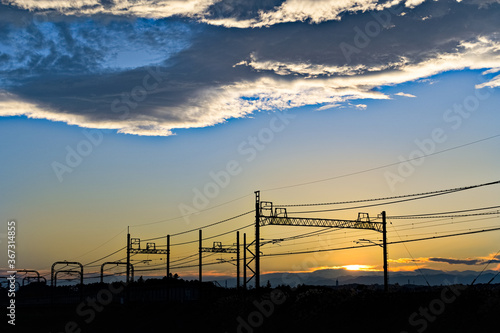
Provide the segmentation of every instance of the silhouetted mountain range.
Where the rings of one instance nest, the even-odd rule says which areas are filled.
[[[383,284],[383,272],[375,271],[350,271],[343,269],[324,269],[306,273],[279,273],[261,274],[261,282],[264,286],[268,281],[272,286],[287,285],[294,287],[300,284],[330,286],[335,286],[338,280],[338,285],[355,284],[363,284],[368,285],[379,284]],[[479,276],[479,272],[470,270],[464,271],[447,271],[427,269],[421,269],[417,271],[389,272],[389,283],[403,285],[409,284],[416,285],[427,285],[427,281],[432,286],[444,285],[452,283],[457,284],[469,284],[477,278],[474,284],[487,283],[499,272],[490,270],[486,270]],[[217,281],[221,286],[225,286],[227,280],[227,287],[234,287],[236,283],[235,277],[223,276],[214,277],[208,276],[204,276],[204,281]],[[491,282],[494,283],[500,283],[500,274]],[[198,279],[194,276],[185,276],[184,279]],[[253,279],[249,284],[254,285]]]

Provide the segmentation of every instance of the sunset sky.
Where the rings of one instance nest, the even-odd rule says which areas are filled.
[[[58,1],[13,0],[0,3],[0,239],[2,247],[0,268],[6,268],[6,223],[17,220],[17,269],[35,269],[46,273],[54,261],[66,260],[90,263],[125,247],[127,226],[132,236],[144,239],[195,230],[172,238],[172,244],[198,240],[197,228],[254,210],[254,191],[261,190],[261,199],[276,204],[332,203],[406,195],[500,181],[500,0],[429,1],[321,0],[253,1],[221,0],[100,0]],[[388,218],[388,241],[395,241],[500,227],[500,183],[450,194],[386,205],[306,214],[300,212],[361,206],[371,202],[288,208],[288,215],[355,220],[359,211],[376,218],[383,210],[390,216],[471,210],[466,217],[403,220]],[[382,236],[374,231],[342,229],[303,238],[287,238],[321,229],[302,227],[266,226],[260,231],[264,242],[286,238],[263,245],[262,273],[308,271],[325,268],[382,270],[382,250],[378,247],[286,256],[264,256],[278,253],[355,246],[360,238],[378,242]],[[500,230],[464,236],[389,246],[390,270],[482,270],[499,250]],[[203,230],[204,238],[239,229],[254,222],[254,212]],[[172,266],[196,265],[197,243],[172,246]],[[134,256],[136,269],[161,268],[165,260],[162,256]],[[204,267],[206,275],[234,274],[234,265],[226,263]],[[125,250],[85,267],[87,273],[98,271],[100,263],[125,258]],[[235,241],[235,232],[203,241],[208,248],[215,240],[231,246]],[[196,275],[197,267],[171,269],[182,276]],[[207,255],[208,264],[232,255]],[[251,226],[241,230],[251,242],[255,235]],[[500,255],[487,268],[500,269]],[[162,271],[144,271],[141,275],[166,274]],[[157,246],[165,246],[165,238],[156,241]]]

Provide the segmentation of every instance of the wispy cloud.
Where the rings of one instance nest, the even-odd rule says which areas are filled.
[[[175,16],[182,16],[191,17],[203,14],[212,4],[219,2],[216,0],[143,0],[138,1],[134,0],[114,0],[110,1],[98,0],[75,0],[71,1],[61,0],[20,0],[6,1],[2,0],[2,3],[7,3],[20,8],[35,11],[47,13],[56,12],[66,15],[87,15],[108,14],[122,16],[131,16],[147,18],[163,18]]]
[[[401,258],[393,260],[389,260],[389,262],[397,264],[410,264],[414,263],[418,264],[433,263],[446,263],[452,265],[468,265],[472,266],[479,265],[484,265],[490,263],[500,263],[500,255],[496,256],[492,255],[488,257],[459,259],[457,258],[430,257],[410,258]]]
[[[412,94],[401,92],[399,92],[394,95],[400,96],[412,98],[415,98],[416,96]]]
[[[177,16],[193,18],[205,23],[227,27],[245,28],[266,27],[277,24],[293,22],[302,22],[319,23],[334,20],[340,20],[344,13],[364,12],[374,10],[379,11],[400,4],[404,7],[413,8],[423,2],[422,0],[394,0],[390,1],[364,0],[271,0],[261,1],[257,3],[234,0],[150,0],[146,1],[126,0],[103,1],[95,0],[85,0],[67,1],[53,0],[49,1],[41,0],[15,0],[2,2],[24,9],[41,12],[56,12],[68,15],[89,15],[106,14],[160,19]]]
[[[500,74],[489,81],[481,84],[475,85],[476,89],[479,89],[487,87],[493,88],[498,87],[500,87]]]

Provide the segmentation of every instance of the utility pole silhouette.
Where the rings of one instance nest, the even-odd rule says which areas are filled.
[[[239,231],[237,231],[236,241],[237,253],[237,260],[236,258],[237,266],[237,289],[240,289],[240,240]]]
[[[255,217],[255,288],[258,289],[260,288],[260,191],[255,191],[256,200],[255,205],[256,214]]]
[[[247,268],[246,259],[246,233],[244,233],[243,236],[243,287],[246,291],[247,287],[246,268]]]
[[[166,264],[166,273],[167,281],[170,277],[170,235],[167,235],[167,247]]]
[[[387,261],[388,261],[387,241],[387,237],[386,216],[386,212],[382,210],[381,216],[382,214],[382,223],[383,231],[382,229],[383,235],[383,258],[384,278],[384,290],[387,294],[388,290],[388,265]]]
[[[201,286],[202,280],[202,231],[200,228],[199,233],[199,280]]]
[[[127,227],[127,251],[126,255],[127,259],[126,270],[126,283],[128,284],[130,281],[130,243],[131,239],[130,238],[130,234],[129,227]]]

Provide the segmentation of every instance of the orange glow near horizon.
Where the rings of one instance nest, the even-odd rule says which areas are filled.
[[[345,265],[340,267],[350,271],[378,271],[378,269],[373,268],[376,266],[364,265]]]

